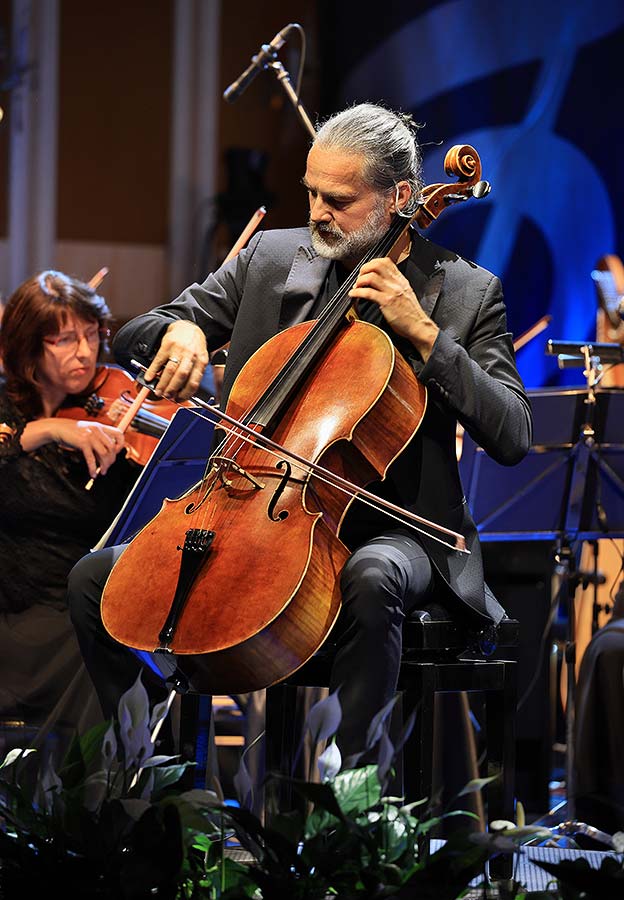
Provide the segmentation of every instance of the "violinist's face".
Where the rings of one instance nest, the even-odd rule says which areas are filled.
[[[383,194],[372,188],[363,178],[364,161],[361,155],[314,145],[310,150],[303,183],[308,192],[310,208],[309,224],[314,248],[323,257],[341,260],[345,263],[355,265],[364,253],[378,241],[389,227],[395,207],[394,195]]]
[[[95,373],[100,341],[99,323],[70,316],[60,325],[59,332],[44,337],[42,354],[37,367],[37,375],[45,393],[60,396],[62,400],[66,394],[78,394],[85,390]]]

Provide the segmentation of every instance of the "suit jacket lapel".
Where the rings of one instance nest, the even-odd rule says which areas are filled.
[[[279,324],[281,330],[299,319],[301,305],[314,301],[320,291],[327,274],[331,261],[320,256],[309,246],[301,245],[296,252],[285,286],[281,304]]]
[[[439,266],[439,262],[429,242],[415,232],[412,237],[412,249],[406,265],[406,276],[413,288],[424,312],[430,317],[437,301],[443,285],[445,274],[445,270]]]

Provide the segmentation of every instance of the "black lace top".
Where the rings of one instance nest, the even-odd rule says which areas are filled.
[[[120,509],[140,470],[121,453],[106,475],[98,477],[90,491],[84,489],[90,476],[82,453],[64,449],[53,443],[46,444],[28,454],[21,449],[20,438],[27,421],[5,395],[4,385],[0,380],[0,611],[18,612],[35,604],[47,604],[60,608],[65,607],[66,579],[73,565],[95,545]]]

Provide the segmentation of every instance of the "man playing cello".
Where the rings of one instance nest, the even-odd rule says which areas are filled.
[[[196,392],[211,351],[231,341],[223,388],[222,408],[243,365],[270,337],[295,324],[317,318],[350,272],[360,271],[351,293],[359,318],[382,328],[428,392],[427,408],[420,427],[372,492],[464,536],[470,554],[459,553],[356,501],[350,507],[338,535],[351,552],[340,576],[342,609],[330,636],[336,647],[330,690],[338,689],[344,716],[336,739],[343,757],[362,750],[371,718],[393,696],[400,667],[402,619],[417,608],[438,616],[459,618],[476,631],[501,619],[505,613],[485,585],[476,528],[465,503],[456,460],[455,439],[457,421],[499,464],[515,465],[527,454],[531,439],[531,410],[516,364],[498,277],[427,241],[412,228],[397,264],[384,255],[359,266],[363,256],[383,237],[397,213],[413,214],[421,188],[421,158],[412,119],[372,104],[360,104],[331,117],[319,129],[309,153],[303,182],[310,204],[309,228],[259,232],[238,256],[172,302],[131,320],[117,335],[114,346],[117,361],[128,366],[133,358],[148,365],[145,376],[163,396],[184,401]],[[72,616],[86,663],[106,713],[114,715],[119,695],[133,683],[141,664],[132,652],[112,639],[103,627],[99,608],[104,582],[123,548],[108,548],[84,558],[73,570],[68,587]]]

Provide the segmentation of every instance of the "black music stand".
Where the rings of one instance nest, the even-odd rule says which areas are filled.
[[[534,420],[534,441],[526,460],[509,469],[495,463],[465,435],[460,466],[466,495],[482,541],[553,540],[557,545],[555,557],[562,570],[561,598],[567,611],[568,627],[565,658],[567,668],[566,747],[566,810],[568,819],[573,819],[575,810],[574,739],[575,711],[575,592],[581,580],[577,568],[581,542],[607,537],[624,537],[624,392],[618,389],[596,390],[596,381],[590,372],[587,389],[530,391]],[[577,357],[584,364],[586,357],[582,354]],[[572,346],[566,343],[566,354]]]
[[[202,478],[211,449],[214,427],[201,407],[180,407],[175,413],[114,522],[99,543],[98,547],[111,546],[129,541],[160,509],[164,498],[175,499]]]
[[[117,517],[94,549],[99,549],[129,542],[160,510],[164,499],[175,499],[202,479],[211,448],[215,424],[208,419],[202,407],[180,407],[175,413],[140,475]],[[159,677],[166,678],[166,674],[157,666],[153,654],[139,650],[133,650]]]

